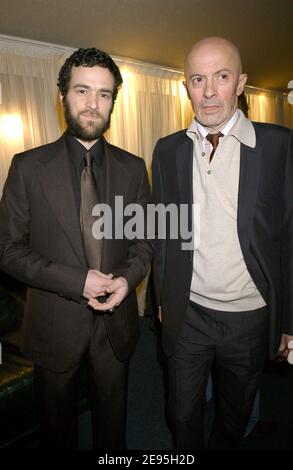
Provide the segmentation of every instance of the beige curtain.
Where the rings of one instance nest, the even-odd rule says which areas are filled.
[[[56,84],[58,72],[66,56],[70,55],[72,50],[57,46],[44,45],[41,43],[27,44],[25,40],[8,41],[7,37],[0,36],[0,82],[1,86],[0,105],[0,196],[12,156],[16,153],[57,139],[65,126],[61,115]],[[153,146],[159,138],[188,126],[194,116],[183,85],[183,73],[153,65],[142,63],[136,63],[118,58],[116,60],[122,72],[124,83],[117,99],[112,117],[111,127],[106,136],[110,142],[144,158],[150,171]],[[245,91],[249,107],[249,115],[252,120],[276,123],[293,127],[293,106],[288,103],[287,96],[280,92],[261,90],[246,87]]]
[[[0,52],[0,76],[1,90],[0,113],[0,196],[12,157],[16,153],[55,140],[60,133],[60,127],[56,115],[57,96],[56,91],[56,77],[59,66],[58,58],[50,57],[32,57]]]
[[[250,87],[249,86],[245,88],[245,94],[247,99],[249,110],[249,116],[251,120],[262,122],[278,124],[293,128],[293,105],[288,104],[288,98],[287,94],[277,91],[264,90]]]
[[[144,158],[148,169],[150,169],[154,145],[158,139],[188,126],[193,116],[191,108],[182,82],[183,78],[182,74],[147,66],[126,64],[117,61],[123,75],[123,86],[114,109],[111,126],[107,137],[113,143],[126,149],[131,152]]]

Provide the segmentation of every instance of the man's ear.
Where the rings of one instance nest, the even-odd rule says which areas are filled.
[[[236,92],[237,96],[240,96],[244,90],[245,85],[247,80],[247,74],[243,73],[244,74],[240,74],[239,78]]]

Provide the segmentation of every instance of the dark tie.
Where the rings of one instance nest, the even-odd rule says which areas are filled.
[[[94,206],[99,203],[99,197],[95,178],[93,173],[92,166],[93,157],[88,151],[84,157],[85,165],[81,175],[81,193],[80,216],[81,229],[83,236],[84,246],[88,267],[92,269],[100,269],[102,249],[102,240],[95,239],[92,233],[92,229],[96,218],[92,216],[92,211]]]
[[[219,138],[223,136],[224,135],[220,132],[219,132],[215,134],[208,134],[206,137],[207,140],[212,144],[213,148],[211,153],[210,156],[209,162],[211,162],[212,159],[217,147],[219,142]]]

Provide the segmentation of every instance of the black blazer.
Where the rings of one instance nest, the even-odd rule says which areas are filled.
[[[22,350],[26,356],[39,365],[58,372],[65,371],[79,359],[86,346],[88,331],[89,308],[82,296],[87,273],[87,269],[74,193],[65,140],[63,136],[55,142],[17,155],[13,159],[5,185],[0,206],[0,268],[29,286],[22,329]],[[104,240],[103,245],[101,272],[124,276],[129,283],[129,295],[113,313],[104,315],[107,331],[114,351],[119,360],[126,361],[132,352],[138,337],[137,305],[135,288],[145,276],[151,256],[151,246],[147,240],[128,240],[124,237],[120,239]],[[112,207],[114,216],[114,196],[119,195],[124,197],[124,205],[131,203],[138,203],[145,206],[149,200],[150,192],[145,165],[143,160],[105,142],[106,180],[106,202]]]
[[[283,127],[269,124],[253,123],[256,134],[256,145],[254,149],[241,144],[238,207],[238,234],[243,255],[247,268],[255,284],[267,303],[269,310],[269,357],[273,358],[279,345],[281,333],[293,334],[293,132]],[[157,304],[163,307],[163,343],[167,355],[171,355],[174,350],[183,318],[189,299],[193,265],[193,252],[181,250],[181,240],[170,240],[167,227],[167,240],[155,240],[153,270]],[[183,130],[160,140],[155,147],[153,165],[153,202],[167,204],[187,204],[191,207],[193,197],[192,190],[192,167],[193,143]]]

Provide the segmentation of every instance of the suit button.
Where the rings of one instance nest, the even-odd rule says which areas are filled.
[[[185,292],[185,297],[188,298],[189,298],[189,292]]]

